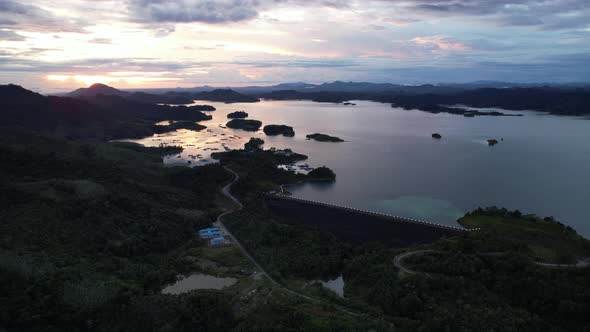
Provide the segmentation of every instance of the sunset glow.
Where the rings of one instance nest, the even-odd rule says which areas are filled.
[[[341,80],[405,83],[409,84],[451,81],[495,80],[537,82],[550,79],[563,82],[580,81],[590,77],[590,28],[587,18],[590,10],[583,0],[559,0],[548,2],[525,0],[480,2],[472,0],[430,2],[423,0],[393,2],[380,0],[362,1],[351,0],[334,2],[318,1],[145,0],[105,1],[66,0],[58,2],[44,0],[30,1],[0,0],[0,81],[24,84],[46,91],[65,90],[92,82],[117,83],[132,87],[167,86],[270,84],[297,81],[315,82]]]

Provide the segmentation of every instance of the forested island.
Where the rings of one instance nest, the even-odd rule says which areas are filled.
[[[332,170],[325,166],[323,166],[314,169],[307,174],[308,177],[314,180],[333,181],[336,179],[336,175]]]
[[[237,119],[246,118],[249,116],[247,112],[243,111],[236,111],[234,112],[228,113],[227,118],[232,119]]]
[[[271,136],[275,136],[280,135],[288,137],[292,137],[296,135],[292,127],[285,125],[277,125],[271,124],[273,125],[268,125],[264,126],[263,130],[266,135]]]
[[[341,138],[319,133],[316,133],[307,135],[306,134],[306,138],[309,139],[315,140],[321,142],[345,142]]]
[[[194,122],[188,121],[170,121],[168,125],[155,125],[154,129],[154,133],[159,134],[174,131],[180,129],[184,129],[198,131],[208,128],[207,127]]]
[[[227,122],[226,126],[229,128],[236,129],[241,129],[247,131],[258,131],[261,126],[262,126],[262,122],[257,120],[245,119],[233,119],[228,122]]]

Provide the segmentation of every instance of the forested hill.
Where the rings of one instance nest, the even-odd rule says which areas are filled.
[[[155,132],[154,122],[167,120],[202,121],[212,118],[200,111],[204,109],[211,110],[212,106],[183,106],[173,107],[140,102],[113,95],[103,95],[75,98],[40,95],[16,85],[0,85],[0,127],[16,127],[37,130],[63,137],[76,138],[86,138],[106,140],[111,139],[149,136]]]
[[[209,91],[168,91],[164,93],[158,89],[156,93],[150,93],[143,91],[132,92],[120,90],[104,84],[96,83],[87,88],[79,88],[65,95],[76,98],[85,97],[110,96],[116,96],[140,102],[159,104],[192,104],[194,100],[204,100],[230,103],[245,102],[259,102],[258,98],[238,92],[232,89],[213,89]]]

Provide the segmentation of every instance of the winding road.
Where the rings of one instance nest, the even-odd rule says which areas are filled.
[[[400,273],[411,274],[424,274],[428,275],[428,273],[414,270],[410,269],[403,265],[403,260],[410,256],[419,255],[430,253],[443,253],[443,251],[427,249],[422,250],[409,251],[401,254],[394,257],[393,262],[394,266],[399,269]],[[578,260],[576,264],[558,264],[538,262],[533,262],[535,265],[550,268],[583,268],[590,267],[590,259],[586,258]],[[486,256],[495,256],[507,254],[503,252],[492,252],[490,253],[483,253],[479,255]]]
[[[401,254],[400,254],[394,257],[393,262],[394,266],[399,269],[401,273],[411,274],[415,274],[419,273],[428,274],[428,273],[417,271],[412,270],[408,268],[403,265],[403,260],[409,256],[426,254],[427,253],[440,253],[441,251],[426,249],[422,250],[409,251]]]
[[[234,175],[234,179],[230,183],[223,187],[221,191],[224,196],[228,198],[236,204],[237,208],[225,212],[219,215],[214,223],[214,225],[222,229],[232,241],[252,263],[271,284],[283,290],[288,293],[313,302],[324,303],[321,300],[290,290],[271,277],[245,248],[233,234],[228,229],[223,223],[223,217],[242,209],[243,205],[236,197],[231,194],[231,186],[240,179],[239,174],[224,165],[224,169]],[[335,306],[338,310],[354,316],[361,316],[361,315],[340,307]]]
[[[230,193],[231,186],[239,180],[239,174],[229,168],[224,166],[224,169],[234,175],[234,179],[229,183],[221,189],[222,194],[236,204],[237,208],[227,211],[223,213],[218,216],[214,225],[222,229],[232,241],[253,264],[259,270],[261,274],[269,280],[272,284],[276,286],[280,286],[280,284],[269,275],[261,266],[247,251],[244,247],[239,241],[228,229],[223,223],[222,219],[225,216],[238,211],[243,208],[243,204],[235,197]]]

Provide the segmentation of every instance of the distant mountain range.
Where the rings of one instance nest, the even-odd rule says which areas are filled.
[[[194,93],[207,92],[217,90],[232,90],[239,93],[250,95],[255,95],[277,91],[281,91],[288,90],[300,92],[357,92],[375,93],[388,92],[418,94],[432,93],[443,94],[455,93],[465,90],[471,90],[483,88],[503,88],[550,87],[567,89],[578,88],[590,89],[590,83],[569,83],[565,84],[545,83],[516,83],[493,81],[479,81],[468,83],[447,83],[415,85],[408,85],[388,83],[352,82],[335,81],[326,83],[317,84],[303,83],[305,82],[285,83],[268,86],[222,87],[200,86],[188,88],[142,89],[128,90],[131,91],[139,91],[157,94],[161,94],[166,92],[189,93]]]
[[[96,83],[87,88],[80,88],[64,95],[75,98],[94,97],[102,95],[109,96],[117,96],[136,101],[154,104],[191,104],[196,100],[202,100],[224,102],[230,103],[237,102],[255,102],[259,101],[257,98],[243,94],[231,89],[213,89],[209,91],[190,91],[186,90],[180,91],[170,91],[150,90],[151,93],[143,91],[125,91],[114,88],[104,84]]]
[[[189,104],[196,100],[202,100],[231,103],[257,102],[261,99],[278,100],[310,100],[320,102],[340,103],[351,100],[368,100],[386,103],[407,109],[417,109],[434,113],[442,112],[472,116],[477,113],[448,106],[457,105],[464,105],[483,108],[499,108],[513,110],[532,110],[564,115],[590,115],[590,86],[582,84],[563,84],[550,86],[541,84],[523,84],[487,81],[483,81],[466,84],[443,84],[435,85],[429,84],[416,86],[385,83],[353,82],[337,81],[323,84],[291,83],[262,87],[215,88],[207,86],[191,88],[161,89],[122,91],[103,84],[95,84],[87,88],[78,89],[66,95],[77,98],[84,98],[104,96],[113,96],[142,103],[157,104]],[[494,112],[490,115],[503,115],[498,112]]]

